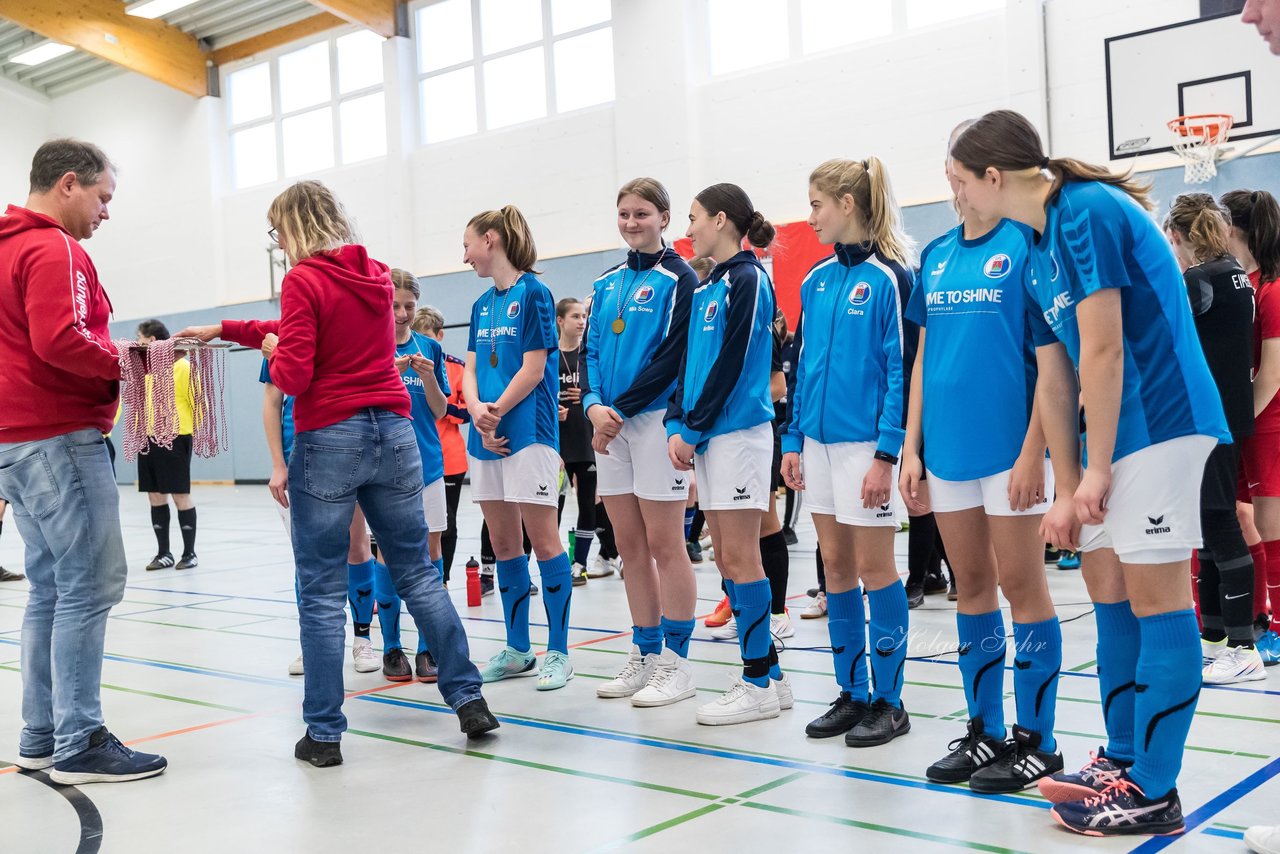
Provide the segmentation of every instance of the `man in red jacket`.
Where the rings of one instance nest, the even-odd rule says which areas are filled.
[[[26,547],[26,570],[31,585],[21,636],[24,722],[16,765],[29,770],[52,768],[50,775],[57,783],[121,782],[153,776],[166,770],[165,758],[127,749],[104,727],[99,692],[108,611],[122,599],[127,571],[118,511],[119,496],[103,435],[112,428],[119,394],[120,364],[106,325],[112,306],[81,243],[105,221],[116,184],[115,168],[95,145],[62,138],[41,145],[33,159],[26,207],[10,205],[0,219],[0,408],[0,492],[13,504],[15,520]]]

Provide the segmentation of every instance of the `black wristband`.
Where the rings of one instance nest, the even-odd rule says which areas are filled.
[[[874,454],[874,459],[886,462],[892,465],[897,465],[899,461],[898,457],[888,453],[888,452],[877,450]]]

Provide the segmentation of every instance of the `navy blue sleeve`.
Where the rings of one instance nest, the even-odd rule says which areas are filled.
[[[708,374],[701,394],[692,411],[685,413],[684,425],[687,430],[703,433],[710,429],[725,407],[743,372],[759,306],[760,278],[764,273],[753,264],[742,264],[729,271],[731,288],[726,314],[724,341]]]
[[[779,427],[783,453],[803,451],[804,436],[796,425],[799,393],[799,380],[802,368],[803,335],[805,316],[802,309],[795,332],[793,343],[795,355],[792,363],[792,367],[787,376],[787,404],[785,421]]]
[[[698,287],[698,279],[691,269],[686,268],[679,278],[674,294],[674,299],[669,318],[667,333],[650,362],[639,374],[628,388],[613,403],[625,418],[631,418],[645,410],[680,374],[686,353],[693,292]]]
[[[271,384],[272,380],[269,371],[269,361],[264,357],[260,371],[259,382],[263,384]]]

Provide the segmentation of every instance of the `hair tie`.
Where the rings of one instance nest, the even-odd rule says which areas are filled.
[[[867,159],[861,160],[861,165],[864,171],[869,170],[869,165]]]
[[[1256,190],[1251,192],[1250,197],[1252,205],[1256,205],[1259,200],[1260,192]]]
[[[1049,157],[1045,157],[1040,160],[1039,167],[1041,169],[1045,169],[1049,167],[1050,161]]]

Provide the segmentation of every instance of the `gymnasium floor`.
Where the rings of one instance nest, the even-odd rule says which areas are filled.
[[[1179,839],[1087,840],[1057,828],[1038,795],[985,797],[924,782],[923,771],[963,729],[964,703],[955,661],[953,605],[936,595],[914,612],[912,641],[905,700],[913,720],[913,732],[885,747],[854,751],[838,740],[806,741],[802,729],[835,695],[830,654],[803,649],[827,644],[825,620],[800,621],[805,589],[813,584],[813,530],[806,515],[791,562],[794,636],[782,659],[795,687],[796,707],[778,719],[721,729],[696,726],[693,700],[653,711],[595,698],[595,687],[619,668],[631,642],[622,582],[613,576],[574,590],[571,641],[577,677],[561,692],[538,693],[528,678],[486,687],[486,697],[503,724],[496,736],[469,747],[433,685],[385,683],[380,673],[356,674],[346,662],[348,731],[342,767],[320,771],[291,758],[300,733],[301,679],[285,675],[298,650],[291,553],[265,487],[198,487],[201,568],[188,572],[142,570],[154,550],[145,500],[127,488],[122,495],[125,540],[132,567],[124,602],[113,611],[107,633],[103,699],[108,725],[125,741],[168,756],[169,772],[144,782],[65,789],[16,772],[3,760],[16,750],[20,718],[19,632],[26,582],[0,586],[0,852],[151,852],[550,851],[628,850],[694,852],[894,846],[910,852],[965,848],[984,851],[1144,850],[1243,851],[1242,828],[1280,819],[1280,667],[1249,687],[1208,688],[1202,693],[1180,782],[1190,831]],[[1103,739],[1093,662],[1092,616],[1064,624],[1065,669],[1059,693],[1058,734],[1069,767],[1077,767]],[[478,548],[479,512],[464,493],[454,591],[478,663],[501,648],[503,631],[497,597],[466,609],[462,565]],[[702,699],[725,689],[738,668],[737,642],[713,642],[701,624],[691,648]],[[1050,586],[1064,621],[1089,612],[1078,573],[1050,569]],[[715,570],[708,561],[699,567],[700,615],[711,611],[719,595]],[[19,569],[22,546],[11,521],[0,544],[0,564]],[[899,564],[905,568],[906,535],[898,535]],[[412,620],[405,616],[405,645],[414,644]]]

